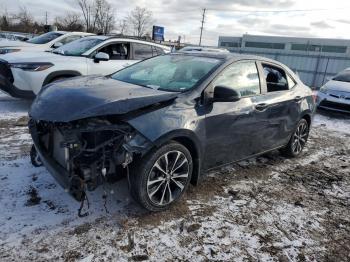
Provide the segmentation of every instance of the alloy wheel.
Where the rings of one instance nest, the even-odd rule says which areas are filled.
[[[300,153],[305,145],[308,137],[308,126],[306,122],[304,121],[305,122],[301,122],[297,128],[293,136],[292,149],[293,151],[296,155]]]
[[[189,162],[185,154],[180,151],[170,151],[160,156],[155,162],[148,176],[147,183],[147,193],[149,198],[153,204],[160,206],[164,206],[169,204],[180,197],[188,181],[190,169]]]

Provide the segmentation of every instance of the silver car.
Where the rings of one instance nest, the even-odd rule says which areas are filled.
[[[325,84],[325,85],[321,87],[317,95],[317,107],[321,108],[344,112],[350,113],[350,67],[338,74]]]

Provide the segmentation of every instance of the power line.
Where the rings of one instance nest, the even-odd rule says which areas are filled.
[[[199,46],[201,46],[202,38],[203,28],[205,19],[206,9],[205,7],[203,10],[201,25],[200,35]]]

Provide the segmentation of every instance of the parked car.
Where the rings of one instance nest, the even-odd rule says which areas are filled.
[[[341,72],[331,79],[323,86],[322,86],[317,94],[317,106],[320,108],[336,111],[345,112],[350,113],[350,68]]]
[[[26,41],[10,41],[4,40],[0,42],[0,55],[22,51],[49,51],[53,49],[57,48],[63,45],[78,39],[82,37],[93,35],[94,34],[82,32],[74,32],[56,31],[52,31],[30,39]]]
[[[0,60],[0,89],[14,97],[23,98],[32,98],[46,85],[53,82],[71,77],[85,75],[98,74],[107,75],[113,73],[122,68],[144,59],[170,52],[170,48],[150,42],[132,39],[106,36],[90,36],[72,42],[54,50],[50,53],[46,52],[39,53],[35,52],[15,53],[3,55]]]
[[[275,149],[280,149],[283,154],[290,157],[296,157],[301,153],[307,141],[315,105],[311,89],[304,85],[289,68],[276,61],[258,57],[220,53],[173,53],[145,60],[106,77],[98,76],[81,77],[55,83],[42,90],[33,103],[29,113],[30,117],[29,128],[35,146],[32,150],[33,165],[44,164],[61,185],[77,200],[82,201],[85,197],[85,188],[93,190],[110,176],[118,176],[128,167],[131,194],[144,208],[154,211],[164,210],[179,199],[185,191],[190,182],[196,184],[204,172],[227,164],[259,155]]]
[[[187,46],[180,49],[179,52],[186,52],[191,51],[191,52],[195,51],[200,52],[215,52],[230,53],[229,50],[222,48],[211,47],[193,46]]]
[[[26,41],[33,37],[31,37],[29,34],[9,33],[11,32],[3,32],[1,33],[0,34],[0,39],[1,41],[5,40],[16,41]],[[6,43],[4,42],[0,42],[0,47],[1,45],[1,43]],[[10,43],[11,45],[11,42]]]

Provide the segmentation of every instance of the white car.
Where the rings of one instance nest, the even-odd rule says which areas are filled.
[[[108,36],[93,36],[80,39],[65,45],[50,52],[24,52],[7,54],[0,57],[0,89],[11,96],[21,98],[33,98],[41,89],[44,86],[55,81],[76,76],[97,74],[108,75],[113,73],[125,67],[144,59],[170,52],[170,48],[165,46],[150,42],[133,39],[112,37]]]
[[[56,31],[52,31],[30,39],[26,41],[14,41],[4,40],[0,41],[0,55],[16,52],[23,51],[31,51],[29,52],[38,51],[49,51],[56,48],[73,41],[86,36],[90,36],[94,34],[82,32],[74,32]]]
[[[335,111],[345,112],[350,113],[350,67],[341,72],[331,79],[325,85],[321,87],[317,94],[316,102],[318,107]]]

